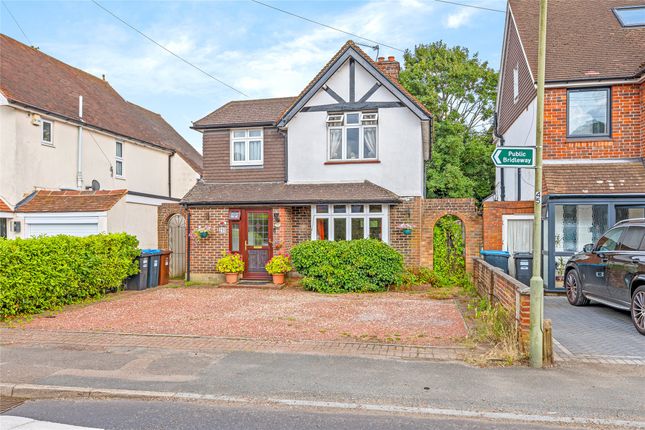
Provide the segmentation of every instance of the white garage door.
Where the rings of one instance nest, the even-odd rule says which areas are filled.
[[[50,236],[57,235],[87,236],[99,233],[98,223],[77,224],[69,223],[54,223],[50,224],[42,223],[36,224],[28,224],[29,237],[44,235]]]

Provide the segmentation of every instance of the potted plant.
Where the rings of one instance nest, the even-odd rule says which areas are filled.
[[[204,239],[208,237],[210,233],[210,229],[207,227],[198,226],[193,232],[193,236],[195,240],[199,240]]]
[[[284,284],[285,274],[293,269],[291,264],[289,255],[283,254],[280,254],[273,256],[265,266],[265,268],[270,275],[271,273],[274,285],[279,285]]]
[[[244,262],[239,254],[233,253],[229,253],[223,252],[223,256],[217,260],[216,266],[216,270],[221,273],[224,273],[226,277],[226,282],[230,284],[236,283],[238,279],[238,275],[244,271]]]
[[[398,227],[402,232],[404,235],[408,235],[412,234],[412,232],[416,227],[415,225],[408,223],[403,223],[398,226]]]

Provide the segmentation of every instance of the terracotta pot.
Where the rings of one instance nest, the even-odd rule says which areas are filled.
[[[283,273],[279,273],[281,274],[274,274],[272,275],[273,283],[276,285],[280,285],[284,284],[285,280],[285,274]]]
[[[226,273],[225,275],[226,279],[226,283],[231,284],[238,282],[238,273]]]

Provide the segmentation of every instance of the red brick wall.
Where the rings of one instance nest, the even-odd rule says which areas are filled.
[[[641,157],[645,158],[645,82],[640,84],[640,119],[641,131],[640,135],[641,149]]]
[[[534,205],[533,201],[496,201],[494,202],[484,202],[483,207],[483,224],[485,227],[483,233],[483,248],[489,250],[502,250],[502,215],[525,214],[532,214],[534,210]]]
[[[528,347],[530,324],[530,288],[516,280],[499,269],[485,262],[478,257],[473,260],[473,278],[478,294],[482,297],[487,299],[493,304],[499,304],[508,311],[509,315],[515,323],[520,350],[526,352]]]
[[[212,208],[204,207],[194,208],[189,208],[190,218],[190,225],[188,225],[190,253],[190,268],[191,278],[193,274],[216,274],[215,267],[216,260],[222,253],[222,251],[227,251],[229,247],[228,220],[228,209],[224,208]],[[200,226],[205,229],[207,227],[212,231],[207,238],[197,240],[192,237],[190,233]],[[224,223],[226,228],[224,233],[219,232],[220,223]]]
[[[638,85],[616,85],[611,88],[611,120],[612,136],[606,139],[567,139],[566,125],[567,121],[567,88],[554,88],[545,90],[544,159],[560,159],[579,158],[583,159],[604,158],[635,158],[643,156],[642,133],[642,91]]]
[[[420,245],[421,234],[419,234],[419,228],[422,228],[423,221],[421,217],[421,198],[416,198],[403,201],[401,204],[394,205],[390,207],[389,219],[390,221],[389,242],[391,246],[403,255],[406,266],[416,267],[421,266],[420,255],[421,250]],[[405,235],[397,226],[403,223],[413,224],[417,226],[412,235]]]

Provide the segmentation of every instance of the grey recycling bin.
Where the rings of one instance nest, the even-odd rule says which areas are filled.
[[[147,249],[143,250],[142,254],[144,253],[149,256],[149,266],[147,284],[147,288],[157,287],[159,284],[159,279],[160,263],[161,251],[157,249]]]
[[[533,257],[532,253],[526,252],[518,252],[514,253],[515,269],[515,275],[516,279],[526,285],[530,285],[530,280],[532,276],[532,263]]]
[[[483,257],[486,262],[496,267],[501,269],[508,274],[508,260],[510,256],[510,253],[506,251],[488,250],[481,250],[480,253]]]
[[[136,258],[139,266],[139,273],[128,278],[126,284],[126,290],[143,290],[147,288],[148,279],[149,263],[149,256],[143,254]]]

